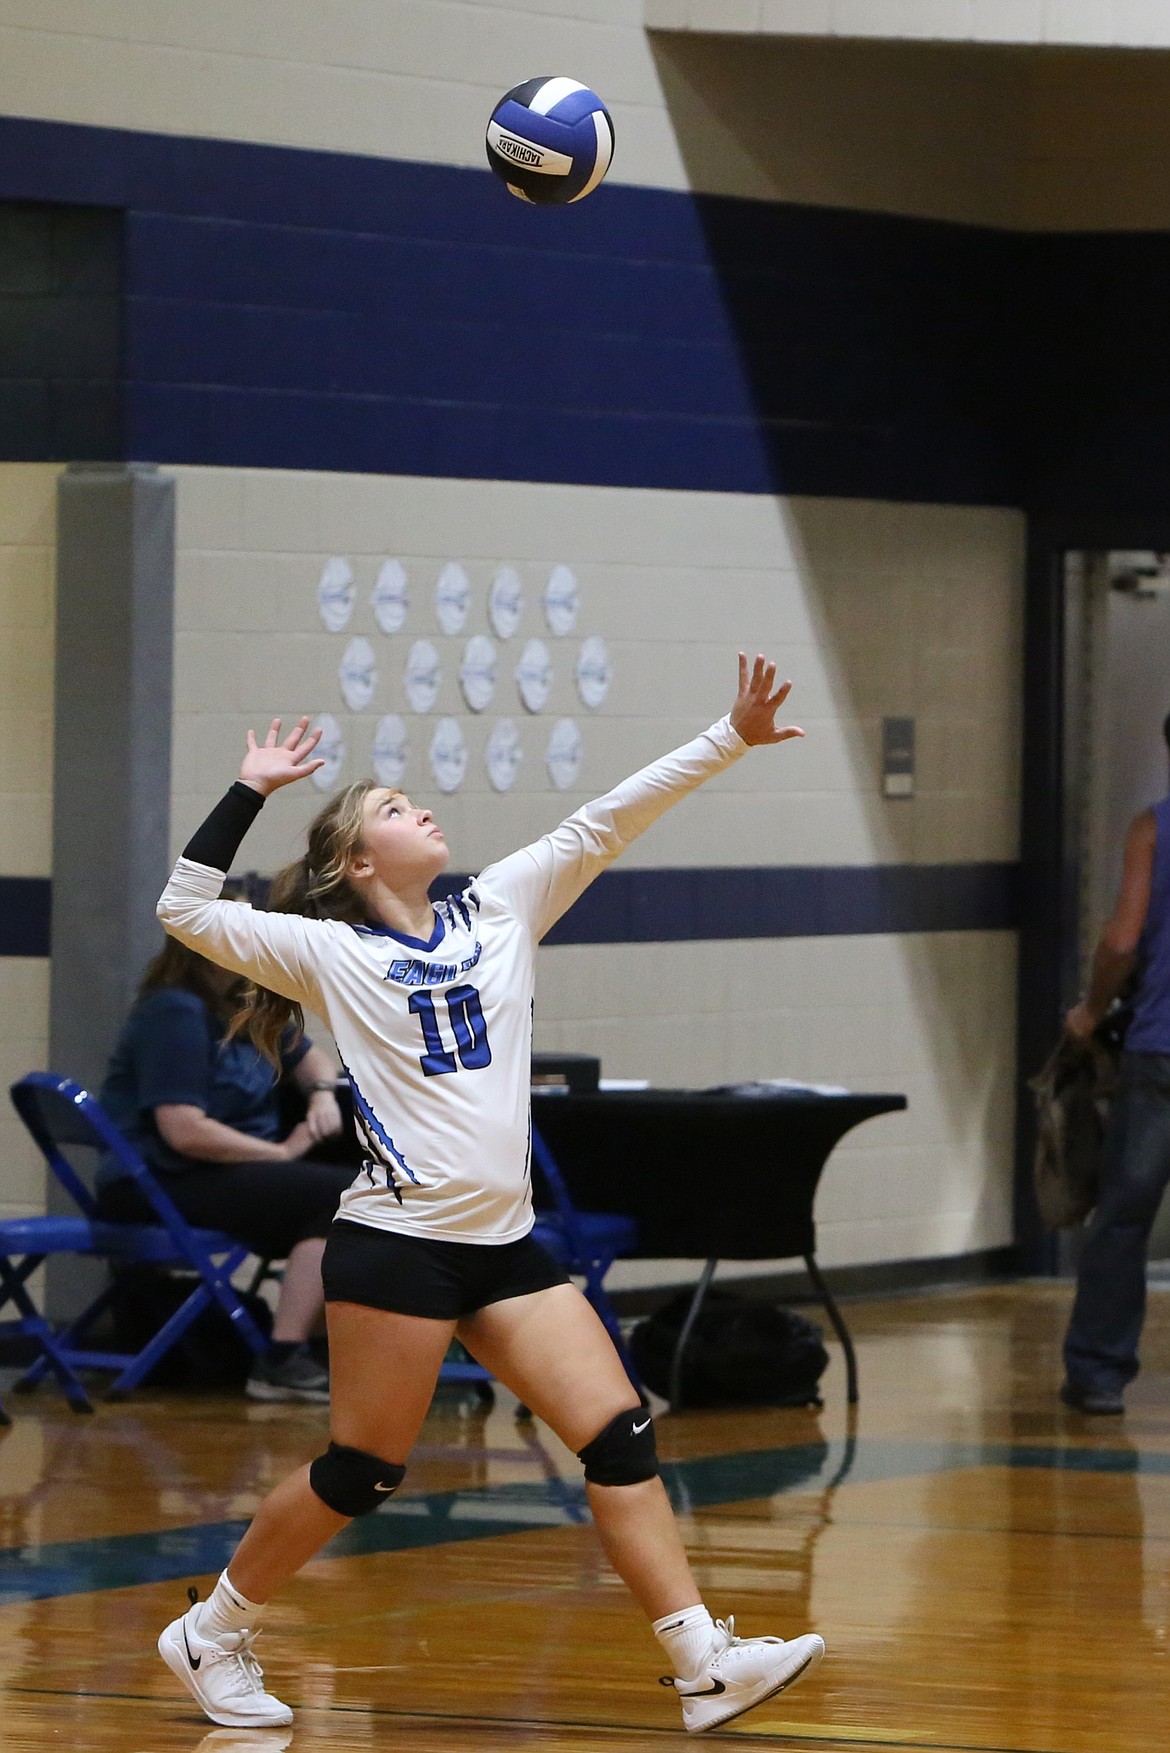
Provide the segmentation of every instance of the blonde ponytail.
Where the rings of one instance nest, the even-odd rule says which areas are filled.
[[[323,807],[308,829],[306,854],[277,872],[270,883],[267,911],[361,923],[365,916],[361,901],[348,882],[347,872],[351,858],[362,843],[365,797],[376,785],[369,779],[350,785]],[[297,1037],[304,1031],[303,1009],[297,1002],[251,982],[245,988],[242,1005],[231,1022],[228,1035],[245,1034],[264,1057],[279,1069],[282,1039],[291,1024]]]

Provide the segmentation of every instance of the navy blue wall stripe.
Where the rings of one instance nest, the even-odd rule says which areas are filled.
[[[552,945],[964,931],[1009,930],[1017,928],[1017,865],[989,863],[922,866],[617,869],[605,872],[545,939]],[[49,953],[50,879],[0,877],[0,956],[43,956]],[[444,878],[435,892],[458,891],[467,877]]]
[[[971,865],[611,870],[595,883],[547,936],[547,943],[617,943],[1013,929],[1017,923],[1016,866],[1001,864]]]
[[[1013,503],[1005,461],[1002,377],[993,369],[1018,306],[1008,238],[974,228],[608,185],[572,211],[523,208],[485,171],[0,118],[0,199],[97,204],[125,211],[123,454],[163,462],[329,469],[758,492],[801,491],[975,503]]]
[[[50,953],[50,924],[51,884],[48,878],[0,876],[0,957],[44,957]]]
[[[1017,923],[1017,865],[988,863],[922,866],[615,869],[602,874],[548,936],[549,944],[592,944],[1016,929]],[[0,877],[0,956],[43,956],[49,953],[50,879]],[[458,892],[468,877],[451,875],[436,886],[436,892]]]
[[[989,863],[922,866],[610,869],[596,881],[545,938],[548,944],[632,943],[956,931],[1012,930],[1017,924],[1017,866]],[[443,893],[459,888],[469,878],[448,876],[440,882]]]
[[[485,171],[0,117],[0,200],[112,208],[125,217],[121,426],[105,402],[82,422],[93,453],[193,462],[1018,505],[1049,516],[1095,510],[1159,515],[1170,470],[1170,357],[1160,296],[1170,264],[1168,233],[1032,236],[940,222],[606,185],[579,208],[533,210],[509,199]],[[39,453],[38,423],[23,421],[31,456]]]

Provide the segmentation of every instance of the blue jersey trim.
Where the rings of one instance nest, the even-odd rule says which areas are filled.
[[[363,1123],[371,1134],[389,1153],[392,1159],[414,1185],[421,1185],[392,1139],[380,1122],[369,1103],[362,1093],[352,1073],[343,1061],[343,1069],[350,1085],[353,1102]]]
[[[426,952],[432,951],[437,948],[446,932],[446,922],[436,909],[435,916],[435,926],[429,940],[423,940],[395,931],[387,925],[379,923],[369,923],[365,925],[356,925],[351,928],[360,934],[387,937],[405,946]]]

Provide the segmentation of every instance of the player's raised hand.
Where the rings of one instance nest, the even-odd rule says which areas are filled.
[[[730,714],[731,725],[750,746],[778,743],[805,735],[802,729],[792,725],[778,727],[775,722],[776,713],[786,700],[793,684],[787,679],[774,692],[777,665],[758,654],[750,671],[746,654],[739,652],[739,685],[737,697]]]
[[[251,728],[247,733],[248,749],[240,765],[239,780],[266,796],[278,788],[308,776],[325,765],[323,758],[309,759],[321,736],[321,730],[309,731],[310,717],[302,716],[285,739],[280,740],[281,721],[278,717],[272,721],[263,744],[258,744]]]

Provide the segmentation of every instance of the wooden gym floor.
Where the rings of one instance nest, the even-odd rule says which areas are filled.
[[[44,1392],[8,1402],[17,1422],[0,1440],[0,1739],[5,1753],[230,1753],[391,1753],[621,1753],[696,1745],[683,1735],[656,1645],[602,1560],[581,1508],[578,1464],[540,1427],[517,1425],[506,1395],[486,1417],[469,1400],[440,1395],[399,1499],[356,1527],[305,1572],[271,1611],[260,1649],[273,1688],[298,1710],[291,1731],[212,1730],[153,1653],[158,1629],[184,1607],[188,1580],[207,1586],[263,1491],[323,1444],[323,1414],[234,1400],[144,1394],[81,1419]],[[744,1633],[822,1631],[830,1653],[815,1676],[722,1732],[750,1744],[811,1750],[926,1749],[936,1753],[1165,1753],[1170,1729],[1170,1294],[1152,1294],[1146,1365],[1124,1420],[1089,1420],[1064,1413],[1055,1400],[1066,1289],[1031,1284],[851,1306],[864,1397],[854,1433],[847,1430],[840,1359],[829,1368],[824,1412],[697,1413],[659,1419],[660,1446],[708,1604]]]

